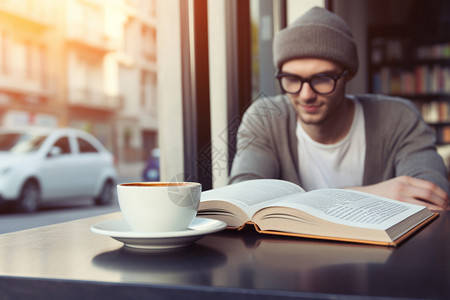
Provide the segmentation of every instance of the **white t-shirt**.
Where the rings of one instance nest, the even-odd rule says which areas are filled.
[[[299,163],[300,176],[302,183],[302,187],[307,191],[320,188],[339,188],[362,185],[366,147],[365,136],[364,116],[361,104],[356,99],[352,99],[355,104],[355,112],[351,129],[345,138],[335,144],[322,144],[315,141],[304,131],[300,123],[297,123],[296,133],[298,141]]]

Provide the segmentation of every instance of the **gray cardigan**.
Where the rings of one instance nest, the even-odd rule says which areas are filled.
[[[364,170],[363,185],[373,184],[399,176],[406,175],[431,181],[439,186],[449,193],[449,182],[446,176],[446,169],[442,159],[435,150],[435,135],[433,131],[423,120],[420,113],[410,101],[397,98],[376,95],[350,96],[356,97],[362,105],[365,119],[366,151]],[[302,182],[298,169],[298,151],[296,134],[297,118],[296,113],[285,94],[273,97],[260,99],[252,103],[245,113],[238,131],[237,149],[230,176],[230,184],[250,179],[265,178],[281,179],[293,182],[301,186]]]

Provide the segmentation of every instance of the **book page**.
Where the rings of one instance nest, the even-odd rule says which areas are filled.
[[[302,210],[314,216],[337,223],[352,226],[356,226],[364,228],[380,229],[384,230],[394,225],[403,219],[411,215],[424,208],[424,207],[381,197],[357,191],[334,189],[319,189],[297,196],[290,197],[288,196],[277,202],[269,206],[286,206]]]
[[[281,180],[271,179],[256,179],[229,185],[215,189],[202,192],[201,201],[218,200],[223,200],[234,204],[242,208],[288,195],[305,191],[299,186],[293,183]]]

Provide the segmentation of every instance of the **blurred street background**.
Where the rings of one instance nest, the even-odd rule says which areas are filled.
[[[119,211],[119,207],[116,198],[111,204],[103,206],[97,206],[93,204],[93,199],[74,199],[70,201],[56,202],[43,207],[33,213],[20,213],[12,211],[4,211],[0,212],[0,234],[12,232],[69,221]],[[134,163],[122,163],[117,166],[117,170],[119,175],[118,179],[118,183],[136,181],[142,181],[141,173],[144,167],[143,163],[136,162]]]
[[[117,183],[142,180],[142,172],[151,159],[156,159],[150,155],[158,146],[156,42],[156,0],[1,0],[0,8],[0,129],[16,129],[31,130],[37,128],[55,129],[68,127],[88,132],[101,142],[113,156],[119,176]],[[118,210],[117,199],[108,205],[95,205],[93,200],[85,198],[49,204],[32,213],[20,213],[10,210],[0,210],[0,234],[102,214]],[[0,174],[4,175],[10,170],[19,166],[6,165],[13,159],[1,157]],[[5,191],[0,189],[0,197],[6,195]],[[1,176],[0,181],[6,182],[5,178]]]

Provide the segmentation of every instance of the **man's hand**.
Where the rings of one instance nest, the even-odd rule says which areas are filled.
[[[407,176],[401,176],[369,186],[352,187],[348,189],[356,190],[404,202],[425,206],[432,210],[450,210],[447,193],[435,184],[431,182]]]

